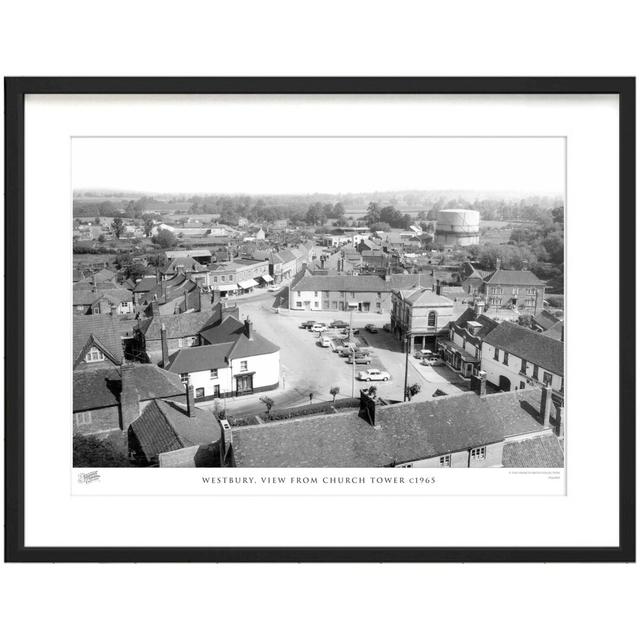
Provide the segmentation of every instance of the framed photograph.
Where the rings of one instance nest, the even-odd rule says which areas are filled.
[[[6,376],[6,560],[16,562],[275,562],[633,562],[635,558],[635,80],[631,78],[9,78],[5,79]]]

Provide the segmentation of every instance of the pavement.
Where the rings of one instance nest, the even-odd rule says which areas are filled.
[[[312,403],[331,400],[330,388],[339,386],[338,398],[357,396],[360,389],[375,385],[381,398],[403,401],[406,358],[402,346],[389,332],[382,330],[382,325],[389,322],[389,316],[372,313],[353,313],[353,327],[361,329],[359,336],[370,348],[373,360],[370,365],[355,365],[355,372],[368,368],[380,368],[392,374],[388,382],[362,382],[354,378],[354,368],[330,348],[324,348],[319,345],[319,335],[298,327],[303,322],[310,319],[328,323],[338,319],[349,322],[349,312],[292,311],[286,314],[274,307],[275,293],[262,291],[261,293],[235,299],[239,306],[241,319],[250,317],[256,330],[267,339],[280,346],[280,387],[264,394],[217,400],[217,404],[236,416],[265,412],[265,405],[259,400],[259,395],[267,395],[275,401],[274,409],[282,409],[311,403],[309,394],[313,394]],[[418,382],[422,389],[414,398],[418,400],[429,400],[437,388],[451,395],[468,390],[468,383],[462,383],[460,377],[446,367],[424,367],[410,353],[408,368],[408,386]],[[362,329],[369,322],[380,328],[378,333],[372,334]],[[340,332],[332,331],[329,335],[337,337]],[[198,406],[215,405],[212,401]]]

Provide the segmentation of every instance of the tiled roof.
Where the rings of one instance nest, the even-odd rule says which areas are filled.
[[[423,459],[502,441],[514,432],[529,433],[543,430],[536,413],[539,408],[540,390],[528,390],[489,395],[481,398],[473,392],[426,401],[376,407],[376,427],[361,419],[356,411],[270,423],[265,425],[234,428],[234,453],[237,467],[377,467]]]
[[[196,312],[161,316],[156,316],[143,320],[139,324],[139,329],[143,334],[147,340],[160,340],[161,336],[161,327],[163,323],[166,328],[168,338],[177,338],[195,336],[212,321],[213,316],[211,311]]]
[[[546,310],[543,310],[533,318],[536,323],[544,330],[550,329],[551,327],[559,322],[558,318]]]
[[[476,314],[470,306],[463,313],[454,323],[458,326],[467,329],[468,327],[468,322],[472,321],[480,324],[481,328],[474,335],[478,337],[483,337],[498,326],[498,322],[495,321],[483,314],[476,317]]]
[[[116,368],[108,369],[84,369],[74,371],[73,388],[73,411],[85,411],[119,404],[122,387],[122,382],[120,370]],[[130,381],[135,386],[141,402],[157,398],[170,398],[184,396],[184,387],[178,375],[161,369],[155,365],[147,364],[140,364],[133,367],[130,372]]]
[[[504,445],[502,462],[504,467],[531,468],[564,468],[564,452],[557,437],[552,433],[515,442],[509,442]]]
[[[564,321],[559,321],[550,328],[544,331],[543,334],[553,339],[557,340],[564,341]]]
[[[158,284],[156,276],[145,276],[137,282],[133,291],[137,293],[146,292],[150,291],[156,288]]]
[[[506,320],[485,336],[485,342],[526,360],[558,375],[564,375],[564,344],[545,335],[520,326]]]
[[[189,417],[185,405],[174,402],[155,400],[146,407],[138,419],[133,422],[129,428],[136,436],[141,448],[148,460],[156,458],[159,454],[196,445],[205,445],[218,442],[221,437],[221,430],[216,418],[210,412],[196,408],[194,417]]]
[[[543,285],[546,284],[538,278],[534,273],[528,270],[496,270],[485,280],[489,284],[510,286]]]
[[[200,332],[201,337],[207,342],[212,345],[228,343],[232,343],[232,346],[227,355],[228,359],[254,356],[272,353],[279,351],[279,347],[262,336],[252,327],[252,339],[247,338],[244,331],[244,323],[232,316],[228,316],[219,324],[208,328]]]
[[[75,367],[88,344],[95,338],[106,351],[105,355],[111,356],[114,362],[119,363],[123,361],[122,339],[123,331],[123,326],[118,319],[110,315],[96,314],[97,315],[74,316],[73,323],[73,362]]]

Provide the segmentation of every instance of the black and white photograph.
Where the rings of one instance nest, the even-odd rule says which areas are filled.
[[[73,376],[72,448],[76,476],[89,484],[92,470],[110,467],[155,469],[168,467],[285,468],[565,469],[565,447],[572,430],[565,395],[565,232],[566,140],[563,136],[491,137],[351,136],[77,137],[71,139],[72,207],[68,214],[71,245],[73,348],[68,364]]]

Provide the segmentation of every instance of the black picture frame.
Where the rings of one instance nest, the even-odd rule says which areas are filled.
[[[628,330],[635,322],[635,78],[627,77],[359,77],[29,77],[5,79],[5,489],[5,561],[16,562],[631,562],[635,561],[635,334]],[[341,547],[218,547],[214,548],[192,547],[86,547],[26,547],[24,539],[24,346],[25,342],[24,319],[24,99],[27,94],[537,94],[615,94],[619,97],[620,281],[621,300],[620,335],[625,335],[625,348],[620,350],[619,528],[621,537],[616,547]]]

